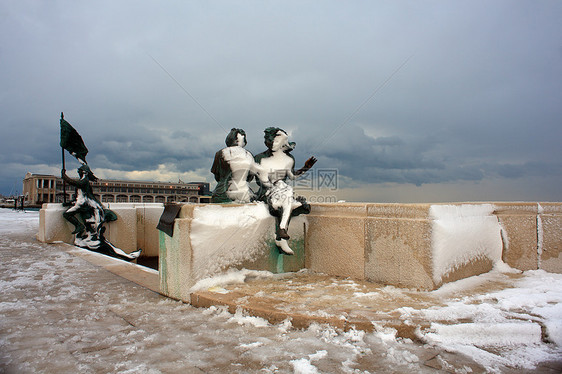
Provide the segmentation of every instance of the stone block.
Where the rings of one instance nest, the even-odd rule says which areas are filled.
[[[136,207],[137,219],[137,247],[142,249],[141,257],[155,257],[159,256],[159,231],[156,227],[163,212],[164,208],[163,204],[146,204]]]
[[[106,230],[104,235],[110,243],[128,253],[135,251],[139,248],[137,245],[137,212],[135,207],[129,204],[108,204],[108,208],[112,210],[117,215],[117,220],[105,224]]]
[[[368,209],[369,216],[366,220],[365,276],[367,280],[403,287],[432,290],[445,283],[490,271],[494,263],[501,258],[501,247],[500,228],[496,217],[492,215],[493,206],[488,204],[371,204]]]
[[[357,217],[367,217],[367,206],[370,204],[360,203],[319,203],[314,205],[313,203],[311,213],[312,215],[323,216],[334,216]]]
[[[159,231],[159,268],[160,292],[169,297],[179,300],[189,302],[190,289],[195,283],[193,276],[191,242],[190,243],[191,218],[176,219],[174,226],[174,235],[172,238],[163,232]]]
[[[173,237],[160,231],[159,265],[161,292],[165,295],[189,302],[190,289],[200,280],[215,276],[230,269],[267,270],[273,272],[298,271],[304,267],[304,232],[307,220],[298,216],[291,221],[289,232],[291,238],[289,244],[295,252],[294,256],[280,255],[275,245],[275,221],[263,204],[211,204],[207,205],[195,204],[184,205],[174,223]]]
[[[510,266],[520,270],[535,270],[538,268],[537,237],[537,220],[538,208],[536,203],[494,203],[495,209],[494,213],[497,217],[502,229],[502,235],[503,249],[502,260]]]
[[[306,236],[306,267],[313,271],[331,275],[349,277],[361,280],[364,279],[365,255],[365,218],[357,216],[335,215],[335,211],[330,212],[330,215],[324,215],[313,208],[313,212],[307,218],[308,224]],[[349,212],[346,206],[340,214],[345,214]],[[357,213],[356,209],[352,209],[352,213]],[[363,208],[365,215],[367,210]]]
[[[46,243],[63,242],[71,244],[74,242],[73,227],[69,222],[64,219],[63,214],[67,209],[60,204],[48,203],[43,205],[39,213],[40,219],[38,232],[36,237],[38,241]]]
[[[435,289],[433,278],[431,227],[431,221],[426,219],[382,218],[367,218],[367,241],[365,255],[365,278],[371,281],[403,287],[425,289]]]
[[[178,215],[178,218],[193,218],[193,213],[195,209],[196,208],[201,207],[206,205],[203,204],[183,204],[181,209]],[[220,204],[211,204],[213,205],[220,206]],[[231,205],[234,206],[234,205],[235,204]],[[239,205],[238,205],[236,206],[241,206]]]
[[[429,219],[429,212],[430,204],[400,204],[396,203],[390,204],[384,204],[381,203],[377,204],[367,204],[367,217],[390,218],[394,218],[401,219],[399,218],[420,219]]]
[[[538,226],[539,249],[540,257],[539,263],[541,269],[549,272],[562,273],[562,203],[540,203],[540,213],[537,220]]]

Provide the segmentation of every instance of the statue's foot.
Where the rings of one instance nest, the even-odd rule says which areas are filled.
[[[284,229],[280,228],[277,233],[277,235],[276,239],[279,240],[283,239],[287,240],[291,238],[290,237],[288,234],[286,229]]]
[[[290,255],[294,255],[294,253],[292,249],[288,246],[287,240],[276,240],[275,242],[281,254]]]
[[[142,251],[142,249],[139,249],[139,250],[132,252],[128,254],[128,257],[132,259],[137,259],[140,255]]]

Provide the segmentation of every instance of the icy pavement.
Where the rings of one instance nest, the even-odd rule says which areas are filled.
[[[38,212],[23,213],[2,209],[0,213],[0,249],[2,256],[0,267],[0,372],[17,373],[355,373],[422,373],[455,372],[549,373],[560,372],[562,276],[538,271],[519,274],[496,272],[454,283],[431,293],[385,287],[370,290],[351,280],[339,280],[302,290],[311,293],[317,304],[311,306],[310,310],[330,312],[330,294],[347,289],[354,295],[347,302],[349,311],[362,300],[382,300],[376,313],[387,314],[404,322],[426,320],[428,325],[419,329],[419,339],[400,338],[395,329],[379,325],[371,332],[356,330],[342,331],[326,325],[314,324],[305,329],[295,329],[288,320],[275,324],[239,312],[233,315],[220,307],[200,309],[169,299],[124,279],[69,253],[70,246],[63,244],[46,245],[36,241]],[[266,280],[259,296],[279,296],[288,290],[272,288],[281,283]],[[206,285],[218,292],[230,292],[241,285],[229,285],[223,283]],[[280,284],[298,286],[300,274]],[[399,308],[390,307],[392,298],[400,299]]]

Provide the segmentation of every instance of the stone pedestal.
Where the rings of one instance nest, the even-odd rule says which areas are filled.
[[[174,223],[173,237],[160,231],[160,248],[159,267],[161,292],[166,296],[189,302],[190,289],[199,281],[212,277],[231,269],[266,270],[275,273],[290,271],[297,271],[304,268],[304,241],[306,226],[306,218],[301,216],[292,218],[289,228],[289,245],[296,253],[292,256],[280,255],[275,244],[275,219],[269,215],[266,204],[247,204],[243,205],[233,204],[190,204],[183,206]]]

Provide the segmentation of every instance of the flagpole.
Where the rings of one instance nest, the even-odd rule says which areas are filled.
[[[64,177],[63,178],[63,205],[67,204],[66,203],[66,181]],[[64,149],[61,145],[62,157],[62,168],[64,172],[65,170],[65,158]],[[61,114],[61,120],[64,119],[64,115],[62,111]]]

